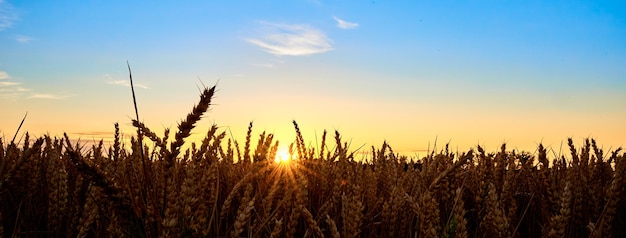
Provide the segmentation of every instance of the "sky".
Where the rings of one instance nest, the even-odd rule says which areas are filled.
[[[352,150],[367,152],[387,141],[398,154],[424,155],[427,150],[449,143],[452,150],[465,151],[479,145],[490,151],[497,151],[503,142],[508,148],[533,152],[540,142],[558,154],[570,136],[580,146],[585,138],[595,138],[606,151],[626,144],[626,1],[375,1],[303,0],[275,1],[26,1],[0,0],[0,134],[5,142],[13,137],[24,115],[28,114],[20,132],[28,131],[32,136],[67,134],[82,141],[104,140],[110,144],[116,121],[127,139],[135,132],[130,123],[135,116],[129,82],[128,61],[132,69],[140,119],[160,136],[165,128],[174,129],[199,99],[200,87],[218,85],[210,110],[194,131],[191,140],[203,138],[209,125],[216,124],[232,139],[243,142],[249,122],[253,121],[253,139],[263,132],[274,133],[284,147],[295,140],[292,119],[297,121],[307,144],[317,146],[324,130],[339,131]]]

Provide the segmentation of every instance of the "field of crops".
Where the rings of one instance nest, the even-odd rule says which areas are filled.
[[[278,145],[271,134],[262,133],[256,138],[250,123],[247,138],[241,143],[228,139],[215,125],[208,131],[204,140],[195,144],[184,142],[208,108],[215,89],[204,89],[199,102],[180,124],[171,138],[168,130],[159,136],[137,120],[132,121],[138,131],[128,146],[123,144],[116,124],[114,145],[107,149],[102,142],[92,146],[71,143],[68,137],[24,138],[19,142],[0,137],[0,235],[7,237],[626,237],[626,154],[619,149],[606,152],[599,149],[594,140],[586,140],[578,147],[570,138],[568,155],[549,154],[541,144],[534,153],[507,150],[505,144],[498,152],[490,153],[479,147],[460,153],[452,153],[446,148],[415,160],[395,154],[388,144],[373,148],[366,160],[357,159],[338,132],[322,136],[319,147],[307,146],[298,126],[294,121],[297,136],[290,148],[294,158],[287,161],[275,161]]]

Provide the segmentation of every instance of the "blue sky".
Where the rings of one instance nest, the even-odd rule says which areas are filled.
[[[0,106],[4,116],[0,120],[0,131],[6,137],[11,137],[25,112],[29,113],[24,128],[34,134],[67,132],[77,137],[111,138],[113,122],[121,122],[126,133],[134,133],[128,122],[133,114],[126,61],[130,62],[137,88],[140,117],[156,131],[175,126],[198,99],[198,85],[219,83],[215,104],[196,134],[200,138],[210,123],[217,123],[240,140],[249,121],[254,121],[257,134],[263,130],[276,133],[283,143],[291,142],[294,133],[290,121],[296,119],[310,142],[324,130],[339,130],[355,147],[379,145],[386,139],[400,151],[411,153],[426,149],[436,138],[464,149],[480,144],[495,150],[502,141],[529,151],[540,141],[557,148],[568,136],[578,140],[591,136],[608,147],[622,146],[626,137],[626,3],[618,1],[320,1],[187,1],[183,3],[172,1],[0,1]]]

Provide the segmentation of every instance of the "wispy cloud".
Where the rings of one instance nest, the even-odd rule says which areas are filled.
[[[14,8],[7,2],[3,0],[0,0],[0,31],[2,31],[5,29],[12,27],[15,21],[19,20],[17,13],[15,13]]]
[[[26,98],[29,99],[64,99],[72,96],[70,95],[62,95],[56,94],[35,92],[30,88],[24,87],[21,82],[15,81],[10,81],[6,79],[12,78],[4,71],[0,71],[0,88],[0,98],[11,100],[13,101]],[[31,93],[26,94],[30,91]],[[26,95],[31,94],[28,96]]]
[[[16,87],[15,86],[14,91],[19,92],[24,92],[31,91],[31,89],[22,87]]]
[[[104,77],[106,81],[107,84],[113,85],[117,85],[122,86],[129,87],[131,86],[129,81],[127,80],[114,80],[112,76],[109,74],[105,74]],[[149,89],[149,87],[143,84],[135,82],[133,82],[134,86],[134,87],[138,88]]]
[[[1,81],[0,83],[0,87],[2,87],[15,86],[20,84],[19,82],[5,81]]]
[[[33,40],[34,40],[34,38],[22,35],[17,35],[15,38],[16,41],[20,43],[27,43]]]
[[[20,82],[12,81],[8,81],[6,80],[11,78],[8,73],[4,71],[0,71],[0,80],[4,80],[0,82],[0,98],[1,98],[14,101],[18,99],[23,93],[23,92],[30,91],[30,89],[18,86],[22,84]]]
[[[10,76],[4,71],[0,71],[0,80],[8,79]]]
[[[332,49],[332,41],[328,38],[324,32],[306,25],[296,24],[284,24],[264,22],[260,30],[262,34],[256,38],[248,39],[248,42],[260,47],[267,52],[276,55],[289,55],[293,56],[308,55],[326,52]]]
[[[16,92],[17,90],[13,88],[8,87],[4,87],[0,86],[0,93],[9,93]]]
[[[358,27],[359,25],[358,23],[354,23],[343,20],[335,16],[333,16],[334,20],[338,21],[337,22],[337,26],[340,28],[345,29],[353,29]]]
[[[49,99],[58,100],[70,97],[67,95],[62,95],[43,93],[36,93],[38,94],[33,94],[30,96],[26,98],[31,99]]]
[[[116,80],[114,81],[109,81],[106,83],[113,85],[117,85],[129,87],[131,86],[129,81],[123,80]],[[148,89],[150,88],[142,84],[134,83],[133,82],[133,86],[136,87],[141,88]]]

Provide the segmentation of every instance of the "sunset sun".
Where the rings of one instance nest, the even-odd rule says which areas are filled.
[[[277,150],[275,158],[275,162],[279,163],[283,163],[288,162],[295,157],[289,152],[288,148],[287,148],[282,147]]]

